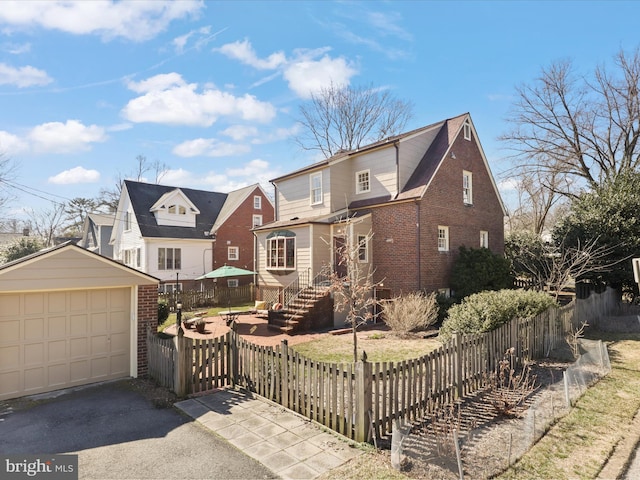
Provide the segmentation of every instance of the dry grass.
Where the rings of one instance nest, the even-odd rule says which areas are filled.
[[[420,357],[441,346],[441,342],[434,338],[405,337],[399,338],[389,331],[375,330],[369,330],[358,333],[358,357],[365,350],[369,362],[392,361],[401,361]],[[353,338],[351,332],[340,335],[327,335],[320,339],[296,345],[292,347],[299,353],[313,360],[334,363],[349,362],[353,361]]]

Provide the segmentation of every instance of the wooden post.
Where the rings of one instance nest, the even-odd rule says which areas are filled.
[[[366,358],[356,363],[355,368],[356,395],[355,416],[355,436],[354,440],[357,442],[367,442],[369,439],[369,434],[371,425],[372,397],[372,367],[371,363],[367,362]]]
[[[289,401],[289,377],[288,368],[289,364],[288,359],[289,355],[288,348],[288,343],[285,338],[281,343],[281,390],[282,400],[281,404],[286,408],[290,408]]]
[[[182,328],[178,328],[178,335],[174,339],[176,350],[175,368],[174,372],[175,376],[174,384],[175,388],[175,392],[178,397],[185,397],[190,391],[191,384],[190,380],[192,375],[192,347],[191,342],[188,338],[184,336],[184,332]]]
[[[235,322],[233,322],[230,330],[226,336],[228,352],[229,352],[229,362],[230,382],[233,387],[240,383],[239,376],[239,352],[238,343],[240,338],[235,329]]]
[[[463,390],[462,371],[463,373],[462,362],[463,358],[462,351],[462,335],[456,332],[453,335],[452,342],[455,347],[455,385],[458,399],[463,398]]]

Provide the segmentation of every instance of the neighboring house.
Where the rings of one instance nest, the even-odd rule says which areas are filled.
[[[202,287],[205,283],[194,279],[224,264],[251,270],[255,268],[254,262],[255,240],[251,230],[254,226],[273,221],[274,215],[273,203],[258,183],[229,193],[221,193],[162,185],[144,183],[126,180],[123,185],[110,242],[113,246],[113,257],[132,267],[159,278],[161,291],[185,290]],[[225,286],[233,286],[254,281],[253,276],[225,279]]]
[[[83,227],[82,238],[78,243],[78,245],[89,250],[109,258],[113,258],[113,246],[109,244],[110,239],[115,217],[113,214],[91,213],[85,217]]]
[[[348,240],[354,245],[360,244],[359,262],[374,269],[373,280],[394,295],[418,290],[450,293],[450,272],[460,246],[485,247],[500,255],[504,248],[504,207],[469,113],[464,114],[351,151],[338,153],[330,158],[272,180],[275,188],[276,222],[256,228],[260,293],[263,298],[274,298],[276,290],[280,302],[287,304],[283,290],[294,281],[303,284],[312,279],[327,265],[344,275],[334,257],[336,250]],[[370,231],[373,235],[370,242],[364,243]]]

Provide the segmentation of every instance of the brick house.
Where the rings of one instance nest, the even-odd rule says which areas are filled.
[[[275,190],[276,220],[257,228],[259,286],[264,297],[273,296],[300,278],[313,278],[328,264],[336,271],[335,251],[345,239],[360,245],[359,262],[372,265],[374,282],[380,283],[394,295],[418,290],[449,292],[450,271],[460,246],[488,248],[495,253],[502,254],[504,249],[504,207],[469,113],[458,116],[377,142],[354,151],[340,152],[332,157],[272,180]],[[367,244],[363,244],[370,232],[373,236]]]
[[[273,204],[263,189],[257,184],[227,193],[214,192],[124,180],[110,241],[113,246],[114,258],[131,267],[159,278],[161,291],[186,290],[212,286],[213,280],[195,280],[202,275],[225,264],[253,270],[255,261],[255,238],[250,229],[275,219]],[[252,276],[225,279],[225,286],[236,286],[255,281]]]

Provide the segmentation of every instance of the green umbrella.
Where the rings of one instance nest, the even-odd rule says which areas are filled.
[[[257,272],[252,271],[232,266],[225,265],[218,268],[201,276],[196,278],[196,280],[200,280],[210,278],[220,278],[231,277],[256,274]]]

